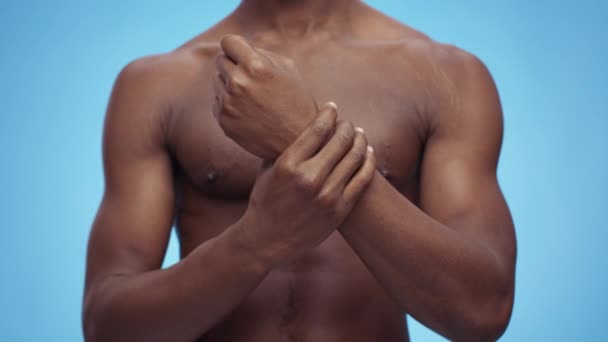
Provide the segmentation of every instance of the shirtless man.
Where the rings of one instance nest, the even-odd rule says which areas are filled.
[[[512,311],[516,249],[512,221],[495,176],[502,137],[502,112],[492,77],[478,59],[459,49],[434,42],[422,34],[387,17],[357,0],[243,0],[238,9],[217,25],[170,53],[143,58],[128,65],[119,75],[110,98],[104,132],[105,193],[90,236],[83,315],[86,340],[90,341],[408,341],[405,313],[447,338],[462,341],[491,341],[502,336]],[[180,240],[182,261],[167,269],[160,269],[174,221]]]

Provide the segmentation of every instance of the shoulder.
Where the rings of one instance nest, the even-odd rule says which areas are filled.
[[[106,136],[117,139],[132,141],[137,136],[145,137],[156,145],[166,142],[175,110],[184,102],[183,95],[195,83],[200,81],[201,74],[200,69],[210,64],[207,57],[210,53],[211,48],[196,46],[192,46],[185,48],[180,48],[168,53],[147,56],[135,59],[122,68],[115,80],[106,112],[105,126]]]
[[[115,90],[127,92],[130,97],[142,97],[148,100],[152,99],[156,102],[168,102],[190,83],[196,82],[199,70],[209,64],[212,47],[193,46],[186,48],[180,48],[168,53],[147,56],[136,59],[125,65],[119,73],[115,82]]]
[[[479,76],[485,73],[489,74],[481,60],[471,53],[453,45],[440,42],[421,31],[396,20],[362,3],[362,14],[356,26],[360,29],[352,32],[359,42],[371,42],[373,46],[380,47],[385,56],[394,59],[406,59],[409,65],[413,64],[420,69],[428,69],[444,74],[455,82],[471,77]]]
[[[392,51],[385,51],[384,55],[390,56],[394,66],[394,72],[410,82],[414,82],[418,88],[423,89],[424,116],[428,129],[428,136],[442,131],[460,129],[464,127],[476,127],[500,134],[502,122],[502,110],[497,88],[490,72],[482,60],[472,53],[456,46],[439,42],[424,36],[406,37],[394,43],[388,48]]]
[[[211,65],[217,50],[213,45],[205,44],[199,44],[179,48],[171,52],[141,57],[134,60],[125,65],[118,74],[115,81],[110,101],[110,109],[117,107],[129,108],[130,115],[135,115],[135,112],[142,112],[149,116],[153,113],[166,114],[180,101],[185,91],[200,80],[203,74],[200,70]]]
[[[418,64],[420,67],[428,69],[430,78],[435,78],[438,76],[443,81],[448,81],[449,83],[460,84],[479,77],[490,76],[490,73],[482,61],[475,55],[465,50],[453,45],[436,41],[427,36],[419,36],[415,37],[405,37],[393,43],[392,48],[394,52],[394,56],[407,59]]]
[[[441,114],[459,117],[464,116],[478,116],[482,115],[498,117],[502,115],[498,93],[493,77],[483,61],[473,54],[455,46],[447,44],[435,43],[431,49],[429,60],[433,65],[435,83],[436,83],[438,107]]]
[[[405,62],[396,64],[407,66],[408,69],[402,68],[401,73],[410,72],[414,69],[420,82],[427,90],[430,95],[431,109],[436,116],[446,112],[455,113],[464,111],[479,102],[491,102],[498,104],[498,93],[492,75],[482,60],[472,53],[453,45],[442,43],[424,36],[424,38],[405,38],[393,46],[394,56]]]
[[[434,115],[439,111],[452,110],[457,109],[453,106],[461,106],[463,101],[472,101],[477,96],[484,94],[489,97],[496,98],[496,89],[494,81],[488,69],[482,60],[472,53],[456,46],[439,42],[423,35],[417,35],[411,36],[407,35],[399,39],[376,45],[377,50],[376,54],[382,59],[389,70],[395,75],[400,75],[405,87],[415,84],[419,88],[424,90],[428,111]]]
[[[475,55],[471,53],[453,45],[433,42],[430,48],[429,61],[434,64],[436,70],[442,74],[449,83],[463,91],[467,91],[472,86],[481,85],[486,86],[490,85],[493,86],[493,82],[489,71],[483,62]]]
[[[364,40],[383,42],[385,46],[398,50],[402,50],[401,56],[406,55],[411,58],[419,58],[426,61],[434,63],[439,67],[449,72],[453,71],[457,72],[454,76],[460,72],[487,72],[482,62],[473,54],[460,48],[450,44],[445,44],[435,40],[425,33],[415,28],[405,24],[368,6],[360,2],[361,19],[355,26],[360,29],[353,33]]]
[[[423,32],[396,20],[362,3],[361,6],[359,20],[354,27],[359,28],[353,32],[354,40],[360,46],[371,46],[388,62],[396,68],[402,68],[404,72],[410,72],[412,67],[416,69],[415,71],[423,80],[434,82],[434,86],[445,86],[478,81],[487,82],[491,80],[490,74],[482,61],[475,55],[456,46],[439,42]]]
[[[499,95],[494,81],[487,67],[477,56],[456,46],[435,42],[428,42],[425,54],[429,64],[431,72],[429,73],[433,92],[433,114],[430,121],[430,133],[435,136],[442,137],[448,136],[477,143],[483,140],[489,148],[499,147],[502,137],[502,110]],[[492,150],[492,157],[499,152]]]

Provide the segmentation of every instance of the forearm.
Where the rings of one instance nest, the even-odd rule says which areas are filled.
[[[221,235],[202,244],[183,260],[170,268],[133,275],[117,275],[109,279],[88,294],[85,305],[85,332],[88,341],[192,341],[205,333],[240,303],[262,280],[269,271],[269,267],[255,258],[246,247],[239,242],[237,225],[230,227]]]
[[[479,242],[443,225],[427,215],[394,189],[381,175],[377,173],[367,191],[339,230],[346,240],[378,280],[408,313],[428,326],[452,339],[474,340],[478,336],[490,336],[498,330],[503,316],[496,313],[509,311],[508,282],[507,271],[492,251]],[[496,316],[500,322],[492,322]]]

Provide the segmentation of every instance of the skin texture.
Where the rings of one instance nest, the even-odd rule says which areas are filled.
[[[108,107],[104,131],[104,160],[106,189],[89,241],[83,317],[85,336],[90,341],[405,341],[408,335],[403,316],[405,312],[451,340],[488,341],[497,339],[507,326],[512,309],[516,250],[513,225],[495,175],[502,137],[502,114],[498,94],[488,71],[477,58],[457,48],[438,43],[354,0],[247,1],[223,21],[170,53],[143,58],[129,64],[118,76]],[[175,221],[183,260],[168,269],[160,270],[171,227]],[[338,104],[337,110],[326,104],[329,100]]]

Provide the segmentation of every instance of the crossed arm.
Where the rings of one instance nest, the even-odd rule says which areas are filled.
[[[494,340],[501,336],[507,326],[512,310],[516,251],[514,230],[509,211],[497,182],[496,171],[502,139],[502,110],[495,85],[485,66],[475,57],[453,48],[438,52],[436,56],[444,82],[440,82],[435,98],[437,111],[425,148],[421,172],[420,209],[398,192],[377,172],[365,194],[339,229],[345,239],[378,280],[406,312],[439,333],[453,340]],[[245,148],[252,150],[252,142],[261,135],[250,129],[245,139],[230,130],[236,126],[239,132],[246,131],[246,120],[239,115],[251,107],[257,108],[263,98],[254,89],[274,87],[281,89],[299,87],[285,85],[285,79],[298,80],[297,72],[292,70],[290,61],[263,50],[254,48],[238,37],[228,37],[221,41],[225,55],[218,58],[218,68],[228,89],[221,94],[227,104],[224,131]],[[292,95],[288,99],[297,105],[292,109],[296,118],[302,116],[301,104],[306,97]],[[265,106],[264,113],[273,113],[275,106]],[[287,134],[295,124],[282,129]],[[430,71],[428,77],[438,77]],[[285,72],[295,75],[286,78]]]
[[[502,116],[497,94],[489,74],[477,60],[464,58],[452,76],[460,82],[454,87],[459,106],[446,102],[441,105],[445,118],[436,122],[427,143],[422,168],[420,209],[399,193],[379,174],[375,174],[366,192],[339,229],[346,240],[384,287],[408,313],[448,338],[456,340],[493,340],[501,335],[508,322],[512,306],[515,259],[515,240],[510,216],[496,180],[496,167],[502,136]],[[118,78],[109,107],[104,138],[104,161],[106,173],[106,191],[90,237],[84,317],[87,340],[187,340],[199,336],[233,309],[265,276],[270,269],[263,263],[257,263],[256,252],[238,238],[243,229],[240,221],[216,238],[204,243],[176,265],[166,270],[160,268],[174,214],[171,163],[158,125],[150,124],[150,116],[168,105],[159,97],[150,97],[141,85],[153,83],[148,72],[142,72],[133,64]],[[158,93],[173,91],[170,83]]]
[[[173,91],[180,83],[158,83],[166,77],[154,73],[161,69],[162,62],[154,59],[135,63],[126,68],[118,78],[109,105],[104,132],[104,158],[106,190],[91,233],[88,250],[83,319],[86,341],[192,341],[203,335],[237,306],[275,266],[290,258],[306,252],[326,239],[344,219],[368,185],[375,170],[374,160],[363,134],[355,131],[350,123],[336,123],[336,113],[332,106],[324,106],[312,124],[308,126],[272,166],[261,171],[253,188],[249,205],[244,215],[219,235],[201,244],[174,266],[167,269],[160,268],[172,222],[174,198],[171,163],[164,139],[162,111],[166,106],[161,95]],[[313,189],[306,180],[312,175],[322,181]]]

